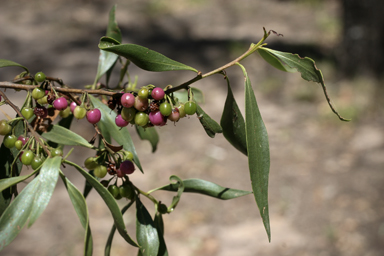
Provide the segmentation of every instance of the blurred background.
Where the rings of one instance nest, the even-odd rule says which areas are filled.
[[[329,108],[319,85],[302,80],[299,74],[283,73],[269,66],[256,54],[247,58],[243,63],[247,69],[269,134],[271,161],[269,196],[272,242],[268,242],[253,196],[248,196],[229,201],[222,201],[197,195],[184,194],[176,210],[170,215],[165,216],[165,237],[170,255],[238,256],[265,255],[375,256],[384,255],[384,146],[383,75],[384,20],[381,16],[384,10],[384,2],[380,0],[269,0],[209,1],[195,0],[173,1],[167,0],[65,1],[61,0],[41,1],[14,0],[0,2],[0,58],[12,60],[28,67],[32,73],[43,71],[46,75],[62,78],[66,84],[79,88],[92,83],[96,74],[99,51],[97,45],[107,26],[109,10],[117,3],[116,17],[123,36],[123,43],[139,44],[160,52],[171,58],[206,72],[221,66],[237,57],[263,36],[263,27],[282,33],[284,37],[270,36],[267,41],[270,48],[296,53],[314,59],[318,68],[322,70],[333,103],[343,116],[353,120],[348,123],[339,121]],[[170,175],[175,174],[182,178],[202,178],[230,188],[251,190],[246,157],[231,147],[221,134],[212,139],[207,136],[195,116],[157,129],[161,138],[156,154],[152,154],[149,143],[138,138],[133,128],[129,127],[145,173],[135,172],[130,180],[145,191],[167,184]],[[7,256],[30,255],[82,255],[84,232],[60,179],[53,196],[46,210],[31,228],[24,228],[13,242],[0,253]],[[103,255],[104,246],[112,224],[111,215],[99,196],[93,190],[87,199],[94,242],[94,255]],[[204,110],[213,118],[219,122],[227,91],[225,82],[221,76],[212,76],[193,85],[205,92]],[[191,72],[150,73],[130,66],[131,77],[138,75],[138,86],[152,84],[163,87],[169,84],[177,85],[194,77]],[[240,69],[232,67],[227,72],[240,108],[244,110],[243,76]],[[137,251],[116,235],[111,255],[134,255]],[[88,140],[93,134],[92,127],[85,120],[73,121],[72,128]],[[62,169],[72,182],[82,190],[85,181],[75,170],[67,167]],[[94,152],[75,147],[70,159],[80,163]],[[130,235],[135,237],[135,211],[128,211],[124,216]],[[9,81],[22,70],[15,68],[0,69],[0,81]],[[22,104],[25,94],[7,90],[7,95],[17,103]],[[155,196],[167,204],[171,202],[173,194],[156,192]],[[5,106],[0,109],[12,116],[13,112]],[[153,215],[153,208],[149,201],[143,200]],[[120,199],[122,206],[127,203]]]

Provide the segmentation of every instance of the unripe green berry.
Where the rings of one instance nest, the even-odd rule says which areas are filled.
[[[135,124],[139,126],[143,126],[147,125],[149,121],[149,117],[148,114],[147,114],[143,112],[138,112],[137,114],[136,112],[135,119]]]
[[[196,113],[197,107],[196,103],[192,101],[188,101],[190,102],[185,103],[184,108],[186,114],[188,115],[192,115]]]
[[[25,150],[22,155],[21,158],[21,160],[22,164],[27,165],[31,165],[32,162],[35,156],[33,152],[30,150]]]
[[[74,117],[77,119],[83,119],[86,115],[87,112],[85,108],[81,106],[76,106],[76,107],[73,112]]]
[[[98,165],[94,170],[94,175],[99,178],[104,178],[106,176],[107,172],[107,168],[103,165]]]
[[[167,102],[162,102],[164,103],[161,103],[159,108],[162,115],[165,116],[169,116],[172,112],[172,108],[171,104]]]
[[[138,96],[142,99],[147,99],[149,95],[149,92],[147,88],[141,88],[138,93]]]
[[[35,77],[34,77],[36,81],[40,83],[41,82],[43,82],[46,78],[45,74],[43,72],[39,72],[35,74]]]
[[[84,162],[85,167],[89,170],[94,170],[98,165],[99,167],[99,165],[96,160],[98,159],[94,157],[88,157]]]
[[[8,148],[13,148],[15,145],[16,140],[17,142],[17,137],[15,135],[11,134],[4,136],[3,142],[4,146]]]
[[[61,149],[57,148],[56,148],[51,151],[51,155],[52,157],[59,156],[63,156],[63,151]]]
[[[0,121],[0,135],[6,135],[10,133],[12,129],[12,128],[7,121],[3,119],[3,120]]]
[[[45,90],[39,87],[36,87],[32,92],[32,97],[36,100],[38,100],[44,97],[45,95]]]

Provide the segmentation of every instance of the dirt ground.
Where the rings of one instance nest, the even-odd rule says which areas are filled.
[[[354,118],[350,123],[339,122],[328,107],[319,86],[301,80],[300,75],[282,73],[271,68],[256,55],[245,60],[244,65],[248,70],[269,135],[271,159],[269,198],[272,240],[269,244],[253,196],[247,196],[230,201],[223,201],[186,193],[174,212],[165,217],[165,237],[170,255],[229,256],[275,255],[318,256],[384,256],[384,123],[382,102],[378,82],[363,76],[350,80],[340,79],[334,62],[321,58],[317,65],[323,71],[333,102],[344,116]],[[335,1],[223,1],[172,1],[166,0],[90,1],[19,1],[0,2],[0,58],[12,60],[29,67],[32,72],[44,71],[47,75],[62,78],[69,86],[80,87],[92,83],[96,72],[99,52],[97,46],[99,38],[104,35],[110,7],[117,2],[117,19],[123,34],[123,42],[141,44],[205,72],[212,70],[230,61],[246,50],[251,42],[257,42],[262,35],[262,26],[283,33],[284,37],[271,36],[269,42],[272,46],[310,46],[323,55],[329,51],[336,52],[341,25],[338,21],[339,7]],[[144,191],[167,184],[172,173],[182,178],[202,178],[230,188],[251,190],[246,157],[231,147],[220,134],[211,140],[205,133],[196,117],[190,117],[158,129],[161,139],[157,152],[152,155],[149,143],[139,139],[131,127],[130,130],[145,173],[133,173],[131,180]],[[82,255],[84,233],[62,183],[58,180],[58,185],[46,210],[31,228],[24,228],[13,242],[0,253],[9,256],[40,255],[59,256]],[[87,199],[94,242],[94,255],[102,255],[112,222],[110,214],[97,193],[92,192]],[[226,83],[219,75],[197,82],[195,86],[204,91],[206,102],[202,107],[213,118],[219,122],[226,95]],[[189,72],[150,73],[131,67],[131,76],[138,75],[140,86],[152,83],[160,86],[183,83],[194,75]],[[243,77],[240,70],[236,67],[227,70],[240,108],[244,109]],[[136,250],[116,235],[111,255],[136,255]],[[87,139],[91,138],[92,128],[85,120],[73,122],[73,129]],[[75,170],[68,167],[63,170],[73,183],[82,189],[84,180]],[[94,152],[76,147],[70,158],[80,163]],[[133,210],[124,215],[129,233],[135,238],[135,218]],[[19,69],[0,70],[0,81],[11,80]],[[171,203],[173,194],[157,191],[154,195],[166,203]],[[23,94],[8,91],[8,95],[16,102],[23,103]],[[153,208],[148,201],[143,201],[153,214]],[[3,111],[13,114],[7,107],[1,107]]]

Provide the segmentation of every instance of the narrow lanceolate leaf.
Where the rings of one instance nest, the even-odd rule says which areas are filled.
[[[269,210],[268,201],[268,187],[270,160],[268,134],[260,113],[252,86],[246,71],[242,65],[238,64],[242,68],[245,78],[245,113],[246,135],[248,157],[248,161],[253,192],[258,207],[270,242],[270,232]]]
[[[184,188],[184,192],[196,193],[213,197],[219,199],[224,200],[233,199],[242,196],[247,195],[253,192],[247,191],[234,189],[223,187],[214,183],[207,181],[199,179],[187,179],[183,180]],[[153,190],[178,191],[179,187],[179,184],[175,184],[171,183],[171,184]]]
[[[25,180],[34,175],[35,175],[38,170],[36,170],[34,171],[28,175],[14,177],[8,178],[4,178],[0,179],[0,191],[4,191],[4,190]]]
[[[217,132],[218,133],[222,133],[222,127],[207,114],[206,114],[198,104],[195,105],[197,105],[197,109],[196,113],[200,122],[205,130],[208,136],[212,138],[214,138]]]
[[[108,37],[110,37],[121,43],[122,41],[122,35],[120,30],[116,21],[115,15],[116,5],[114,5],[111,9],[109,15],[109,20],[106,35]]]
[[[106,51],[111,52],[128,59],[139,67],[145,70],[150,71],[162,72],[163,71],[184,70],[188,70],[193,71],[197,73],[198,71],[191,67],[181,63],[173,60],[157,52],[142,46],[133,44],[119,44],[119,42],[109,37],[101,37],[99,44],[99,48]]]
[[[58,125],[52,125],[52,128],[47,132],[42,134],[42,137],[48,140],[58,144],[64,145],[79,146],[83,146],[89,148],[94,148],[94,146],[89,143],[84,138],[68,129]]]
[[[136,200],[136,234],[137,240],[140,246],[140,251],[143,256],[157,256],[159,249],[159,236],[156,228],[151,216],[145,207],[142,203],[138,197]]]
[[[118,144],[123,146],[126,151],[130,151],[134,156],[133,160],[137,167],[143,172],[140,162],[129,132],[127,128],[121,128],[115,125],[116,112],[110,110],[110,108],[104,104],[98,99],[92,96],[88,96],[91,100],[93,105],[101,111],[101,119],[98,124],[98,126],[101,132],[106,139],[112,137]],[[107,141],[110,143],[112,141]]]
[[[178,183],[175,184],[179,185],[177,187],[177,195],[173,197],[171,205],[168,207],[168,211],[173,211],[176,207],[181,198],[182,193],[184,192],[185,187],[183,182],[178,176],[174,175],[173,174],[170,178],[170,181],[174,180]]]
[[[263,47],[258,49],[259,53],[262,52],[266,55],[268,55],[270,59],[274,59],[274,61],[268,61],[270,64],[279,69],[284,70],[278,67],[289,67],[289,72],[293,72],[290,70],[296,70],[301,73],[301,76],[304,80],[316,82],[321,84],[324,94],[329,105],[332,111],[338,116],[340,120],[345,121],[351,121],[340,116],[340,115],[333,106],[331,102],[330,98],[326,90],[326,87],[322,73],[316,66],[314,60],[307,57],[302,58],[298,54],[294,54],[285,52],[282,52]]]
[[[271,65],[276,68],[282,71],[287,72],[292,72],[292,73],[297,71],[296,69],[292,68],[287,65],[283,63],[275,56],[268,51],[267,50],[266,48],[258,48],[258,50],[257,50],[261,57]]]
[[[153,127],[144,128],[140,126],[135,125],[137,133],[142,140],[148,140],[150,143],[152,147],[152,153],[156,151],[159,140],[159,136],[155,128]]]
[[[20,67],[24,69],[28,72],[30,71],[26,68],[26,67],[19,64],[15,62],[8,60],[4,59],[0,59],[0,68],[5,67],[11,67],[13,66]]]
[[[231,89],[230,83],[227,77],[228,91],[227,97],[226,99],[222,116],[220,124],[223,130],[223,135],[228,141],[233,146],[238,150],[247,156],[246,137],[245,128],[245,124],[243,116],[236,102]]]
[[[162,215],[161,213],[157,212],[154,219],[154,224],[159,236],[159,250],[157,255],[160,256],[168,256],[168,253],[164,238],[164,225]]]
[[[40,171],[40,175],[31,181],[12,202],[4,212],[0,219],[0,251],[6,246],[11,243],[27,222],[28,218],[30,219],[29,225],[30,227],[46,207],[50,199],[57,181],[60,169],[61,157],[53,157],[55,158],[50,158],[45,161]]]
[[[84,247],[84,256],[91,256],[93,251],[93,245],[92,236],[89,224],[89,216],[87,206],[85,199],[79,190],[61,173],[61,177],[66,187],[72,203],[77,214],[82,225],[85,230]]]
[[[65,163],[74,167],[84,176],[89,183],[98,193],[102,198],[109,209],[111,213],[114,220],[114,223],[117,229],[120,234],[127,242],[133,246],[138,247],[138,244],[128,235],[122,215],[116,201],[109,191],[96,179],[92,176],[85,170],[76,164],[69,161],[65,161]]]

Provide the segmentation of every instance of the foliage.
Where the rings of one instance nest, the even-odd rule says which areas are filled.
[[[140,255],[168,255],[164,237],[164,226],[161,215],[173,213],[183,193],[196,193],[224,200],[232,199],[253,193],[269,240],[271,239],[268,199],[268,182],[270,163],[268,136],[247,71],[240,63],[246,57],[256,52],[270,64],[280,70],[288,72],[300,72],[303,79],[320,83],[331,109],[340,119],[344,120],[333,107],[327,94],[322,74],[312,59],[267,48],[265,41],[274,31],[265,32],[258,44],[252,44],[246,52],[230,63],[205,74],[194,68],[171,59],[159,53],[138,45],[121,43],[122,36],[115,19],[115,6],[110,12],[106,36],[99,41],[100,56],[94,84],[86,89],[72,89],[61,80],[39,73],[34,77],[26,67],[12,61],[0,59],[0,68],[14,66],[24,69],[12,82],[0,82],[0,87],[27,90],[28,94],[22,108],[33,108],[33,117],[25,118],[19,108],[10,101],[4,92],[0,91],[3,100],[0,105],[9,104],[15,111],[17,116],[0,122],[0,135],[13,135],[15,139],[4,139],[0,154],[1,169],[0,174],[0,250],[11,243],[27,222],[30,227],[44,210],[50,199],[59,176],[63,182],[85,232],[84,243],[84,255],[93,255],[93,245],[86,201],[86,197],[93,188],[98,193],[111,212],[114,222],[105,249],[105,255],[109,255],[115,230],[131,245],[138,248]],[[129,132],[124,126],[133,125],[141,139],[151,142],[153,153],[157,148],[159,138],[155,126],[162,126],[169,122],[176,122],[182,117],[195,114],[210,138],[221,132],[231,145],[248,157],[249,171],[253,191],[222,187],[212,182],[199,179],[181,179],[173,174],[170,178],[170,183],[146,192],[137,187],[129,177],[136,167],[144,173]],[[213,74],[222,74],[226,80],[228,92],[220,123],[212,119],[200,106],[203,96],[200,90],[190,85]],[[159,72],[185,70],[198,73],[193,79],[176,86],[157,87],[153,85],[137,87],[137,82],[129,80],[128,67],[132,63],[145,70]],[[245,112],[244,117],[236,102],[225,69],[238,65],[244,74]],[[95,151],[95,155],[85,160],[86,170],[78,164],[68,161],[61,151],[64,146],[86,147]],[[84,138],[71,130],[70,125],[74,117],[80,119],[86,116],[98,135],[92,138]],[[86,183],[83,195],[60,170],[65,165],[73,166],[85,179]],[[134,203],[136,207],[136,242],[128,232],[122,216]],[[157,200],[152,194],[159,189],[175,193],[171,204],[167,206]],[[114,88],[109,85],[110,73],[121,64],[120,80]],[[144,196],[152,201],[157,214],[152,217],[142,202]],[[129,202],[121,211],[116,201],[124,197],[128,198]],[[21,176],[22,164],[32,166],[33,172]],[[28,179],[28,184],[19,194],[17,184]],[[59,114],[62,119],[55,124],[51,124]],[[106,76],[106,85],[99,82],[102,76]],[[94,145],[97,136],[99,145]],[[112,145],[112,139],[119,145]],[[123,185],[117,187],[117,181]]]

